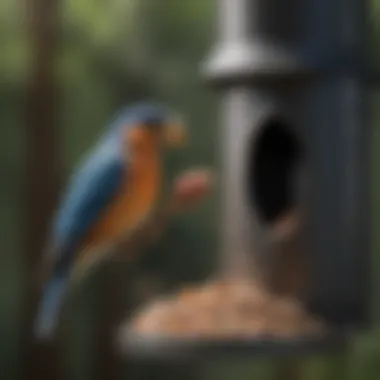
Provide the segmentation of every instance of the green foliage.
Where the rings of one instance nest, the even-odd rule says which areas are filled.
[[[71,171],[83,151],[89,148],[114,111],[122,104],[144,97],[157,98],[186,113],[191,129],[191,145],[182,153],[172,153],[168,158],[169,176],[189,165],[215,165],[218,139],[214,98],[201,82],[199,65],[209,49],[213,38],[214,0],[191,0],[187,1],[169,0],[64,0],[61,5],[61,26],[56,65],[60,93],[59,128],[64,156],[62,177]],[[30,67],[31,47],[26,21],[27,11],[15,0],[0,0],[0,121],[2,136],[0,140],[0,174],[2,181],[0,196],[2,247],[0,302],[0,331],[3,343],[0,352],[0,363],[5,372],[18,365],[15,360],[20,311],[21,262],[18,247],[20,223],[20,182],[23,154],[23,122],[24,93]],[[159,249],[147,255],[142,264],[144,270],[158,273],[166,279],[169,288],[181,282],[199,280],[207,276],[213,266],[216,249],[217,214],[217,195],[201,209],[176,221],[169,231]],[[70,378],[91,378],[88,350],[91,345],[91,321],[96,295],[87,289],[78,307],[70,336],[71,352],[68,359],[71,363]],[[363,338],[357,345],[352,355],[352,379],[376,379],[380,370],[378,356],[380,338],[376,336]],[[340,365],[341,359],[331,363],[317,359],[304,364],[312,379],[321,379],[331,369]],[[258,376],[269,373],[273,363],[264,362],[253,370],[241,368],[241,378]],[[372,11],[375,43],[380,41],[380,0],[374,0]],[[374,188],[376,215],[380,215],[378,168],[376,164]],[[376,127],[373,146],[379,147],[380,136]],[[233,369],[223,373],[227,379],[238,373]],[[374,55],[378,58],[380,50],[375,44]],[[341,375],[333,374],[338,380]]]
[[[134,100],[149,97],[165,102],[186,114],[191,128],[191,145],[184,153],[175,152],[168,157],[168,179],[186,166],[210,164],[214,162],[213,142],[215,133],[214,113],[209,111],[214,102],[205,91],[199,78],[198,65],[209,43],[210,29],[211,1],[198,0],[191,2],[132,0],[66,0],[61,3],[60,28],[56,59],[56,78],[59,88],[58,125],[63,159],[62,176],[66,177],[75,165],[80,155],[93,144],[98,134],[119,106]],[[4,252],[2,266],[5,284],[0,292],[0,300],[2,336],[10,341],[0,353],[0,364],[15,369],[16,343],[20,325],[14,323],[16,316],[20,316],[22,263],[17,244],[21,226],[19,218],[21,195],[20,182],[23,166],[24,95],[31,66],[31,41],[27,20],[28,12],[15,1],[2,0],[0,6],[0,44],[2,51],[0,58],[0,118],[3,137],[0,141],[1,176],[7,180],[0,190],[1,217]],[[173,225],[159,251],[152,252],[152,260],[142,264],[144,268],[164,276],[169,284],[205,277],[212,265],[215,239],[214,202],[210,201],[203,209],[179,220]],[[68,359],[70,378],[91,378],[92,327],[96,310],[97,287],[84,290],[81,300],[73,306],[72,331],[68,337]],[[189,227],[194,225],[198,227],[189,234]]]

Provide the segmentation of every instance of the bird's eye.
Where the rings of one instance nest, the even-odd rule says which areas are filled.
[[[151,115],[145,118],[144,117],[143,123],[145,127],[151,130],[157,130],[161,128],[163,124],[163,119],[160,117]]]
[[[148,129],[153,130],[158,130],[162,128],[163,128],[163,123],[156,121],[150,121],[146,123],[145,124],[145,125]]]

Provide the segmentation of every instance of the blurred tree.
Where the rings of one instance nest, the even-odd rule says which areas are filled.
[[[52,212],[55,207],[57,192],[59,187],[57,166],[60,157],[57,140],[56,116],[57,102],[57,92],[55,70],[55,58],[56,54],[60,21],[59,16],[59,0],[28,0],[26,4],[26,22],[31,50],[31,62],[30,71],[26,84],[27,90],[25,116],[25,174],[23,186],[23,199],[24,220],[23,238],[25,259],[24,299],[25,311],[24,315],[23,348],[26,355],[25,370],[23,374],[27,379],[35,379],[43,377],[50,377],[59,378],[61,371],[58,365],[59,359],[52,355],[52,348],[47,349],[36,344],[33,334],[34,318],[40,290],[37,286],[36,277],[42,257]]]

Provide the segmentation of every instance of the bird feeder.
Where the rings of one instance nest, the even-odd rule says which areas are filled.
[[[130,339],[125,347],[140,354],[150,352],[163,353],[165,348],[173,354],[192,349],[196,351],[205,348],[215,353],[219,349],[232,351],[281,352],[307,351],[339,345],[350,330],[367,326],[369,322],[370,264],[370,154],[370,127],[367,119],[366,68],[365,1],[309,0],[219,0],[219,37],[204,67],[205,78],[221,92],[220,130],[222,145],[220,149],[222,162],[219,185],[221,189],[220,276],[241,276],[258,279],[275,293],[297,297],[307,309],[324,320],[332,327],[328,334],[310,339],[304,337],[270,341],[260,338],[221,339],[212,342],[200,337],[171,340],[148,338]]]

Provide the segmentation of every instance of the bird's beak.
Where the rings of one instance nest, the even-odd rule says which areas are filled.
[[[179,148],[183,146],[186,142],[188,137],[186,128],[183,124],[179,123],[171,123],[167,125],[166,124],[164,131],[164,140],[167,145],[171,147]]]

